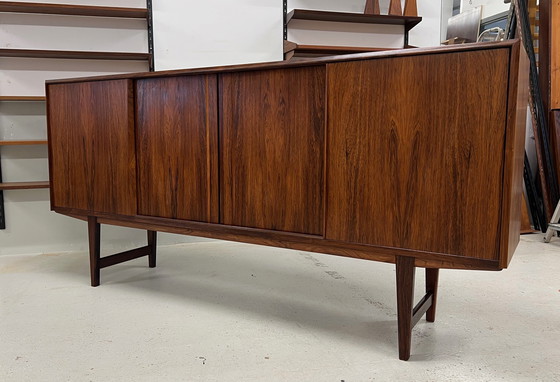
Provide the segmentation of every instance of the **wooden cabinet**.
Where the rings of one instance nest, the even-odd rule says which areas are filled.
[[[217,92],[216,75],[203,75],[138,80],[136,84],[136,120],[138,175],[138,214],[153,216],[217,223],[219,207],[218,190]]]
[[[412,328],[425,313],[428,321],[434,321],[439,268],[498,270],[507,267],[519,238],[520,205],[527,92],[527,60],[520,52],[520,42],[508,42],[377,53],[313,60],[57,81],[47,83],[52,208],[57,212],[89,220],[91,285],[98,286],[100,268],[149,255],[149,266],[155,266],[156,230],[396,263],[399,358],[409,359]],[[100,223],[148,229],[148,246],[100,258]],[[426,267],[426,294],[413,309],[415,268]]]
[[[124,79],[107,81],[64,84],[49,86],[47,92],[48,101],[49,139],[54,139],[49,145],[49,159],[51,186],[51,207],[56,208],[70,208],[100,212],[129,215],[135,215],[137,211],[136,164],[136,157],[134,127],[134,114],[132,81]]]
[[[48,86],[49,133],[53,208],[60,212],[70,209],[76,214],[106,213],[123,219],[188,227],[189,233],[219,237],[225,228],[229,239],[242,239],[246,234],[255,243],[266,231],[267,241],[283,241],[283,245],[390,262],[402,250],[417,258],[417,263],[459,268],[499,269],[505,267],[516,244],[517,211],[511,207],[520,196],[519,178],[512,175],[521,171],[523,118],[512,119],[516,114],[517,66],[512,43],[379,53],[296,62],[118,76],[91,80],[52,81]],[[216,224],[195,229],[188,222]],[[316,239],[301,242],[302,234]]]
[[[221,80],[220,114],[222,218],[223,224],[274,230],[323,235],[324,200],[325,75],[325,68],[321,66],[304,68],[277,69],[264,71],[223,74]]]

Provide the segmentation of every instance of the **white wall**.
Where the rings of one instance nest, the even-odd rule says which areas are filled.
[[[260,62],[282,60],[282,44],[283,23],[282,4],[280,0],[204,0],[173,0],[161,1],[153,0],[154,29],[154,45],[156,61],[156,70],[162,70]]]

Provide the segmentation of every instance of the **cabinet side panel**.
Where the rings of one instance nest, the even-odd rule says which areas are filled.
[[[508,75],[509,49],[494,49],[332,64],[328,64],[327,225],[326,237],[330,239],[434,252],[491,260],[498,260],[498,236],[500,221]]]
[[[128,215],[136,215],[136,171],[134,145],[134,127],[131,80],[114,80],[66,84],[54,84],[48,86],[49,145],[51,174],[53,207],[63,207],[100,212]]]
[[[519,241],[521,222],[521,211],[523,183],[524,149],[527,118],[527,108],[529,100],[529,61],[524,49],[518,43],[512,48],[510,68],[510,75],[508,121],[506,140],[503,207],[502,218],[503,223],[502,230],[502,241],[500,261],[501,268],[507,267],[514,253]]]
[[[324,189],[325,67],[320,67],[280,69],[221,75],[221,122],[220,133],[221,157],[222,223],[231,225],[323,235],[324,217]]]
[[[138,80],[136,85],[137,103],[137,143],[139,182],[139,214],[153,216],[208,222],[218,222],[217,135],[217,94],[216,75],[201,75]]]

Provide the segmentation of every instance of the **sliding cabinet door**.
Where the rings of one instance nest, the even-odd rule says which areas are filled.
[[[218,222],[217,138],[217,99],[216,75],[195,75],[138,80],[136,85],[137,105],[137,158],[138,162],[139,214],[153,216],[205,222]]]
[[[123,215],[135,215],[137,202],[136,195],[136,169],[134,139],[134,122],[132,92],[132,82],[127,80],[104,81],[48,85],[47,91],[48,101],[49,136],[49,158],[51,185],[51,202],[53,209],[58,207]]]
[[[220,132],[221,162],[222,219],[224,224],[283,231],[322,235],[324,224],[324,183],[325,95],[325,67],[308,67],[222,74],[220,85],[221,92],[220,108],[221,128]]]

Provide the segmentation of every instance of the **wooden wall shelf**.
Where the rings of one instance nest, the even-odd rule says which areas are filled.
[[[7,102],[42,102],[46,101],[46,97],[44,96],[0,96],[0,101]]]
[[[284,40],[284,55],[286,59],[288,59],[295,55],[300,57],[309,56],[339,55],[346,54],[361,53],[392,50],[396,50],[397,49],[386,48],[364,47],[340,46],[307,45],[303,45]]]
[[[287,14],[286,22],[288,25],[290,21],[294,19],[336,22],[362,23],[377,24],[404,25],[407,31],[419,23],[423,19],[420,17],[385,15],[373,15],[357,13],[339,12],[299,9],[295,9]]]
[[[131,18],[146,19],[148,16],[148,10],[144,8],[133,8],[113,7],[97,6],[75,5],[62,4],[42,3],[14,2],[0,1],[0,12],[7,13],[19,13],[42,14],[70,15],[79,16],[107,17],[124,18]]]
[[[33,181],[31,182],[10,182],[0,183],[0,190],[13,190],[34,189],[42,189],[50,187],[50,181]]]
[[[47,140],[0,140],[0,146],[6,146],[25,145],[45,145],[48,143]]]
[[[148,61],[152,58],[150,53],[139,53],[117,52],[105,52],[83,51],[71,51],[49,50],[10,49],[0,49],[0,57],[12,57],[35,58],[64,59],[78,59],[101,60],[127,60]]]

